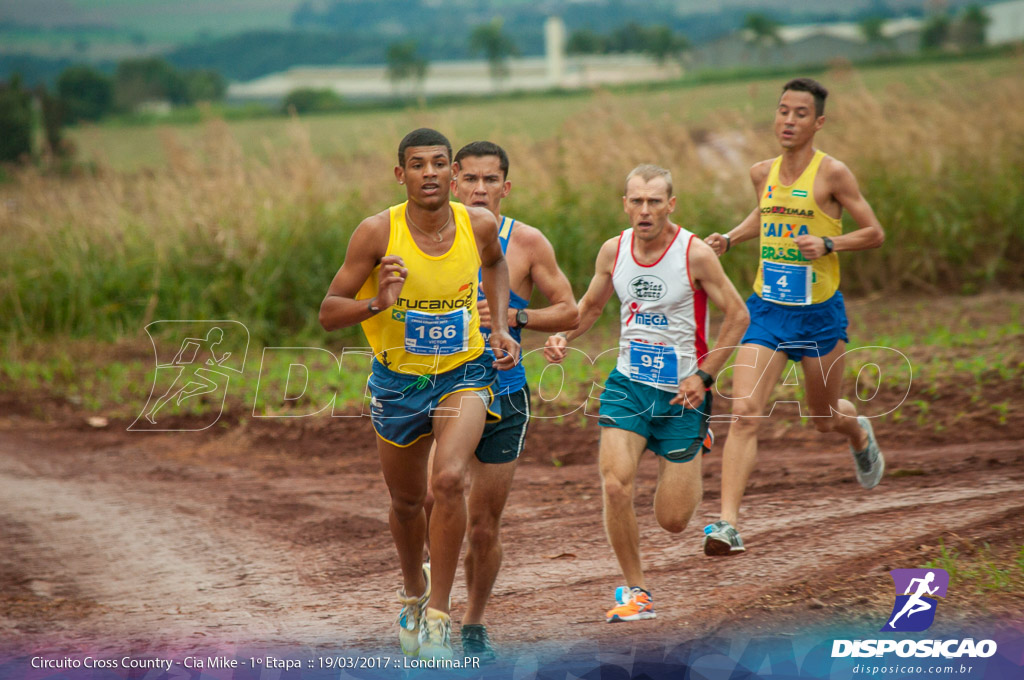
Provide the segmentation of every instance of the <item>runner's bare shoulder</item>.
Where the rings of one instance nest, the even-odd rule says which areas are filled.
[[[390,237],[390,208],[364,219],[354,230],[349,243],[349,254],[356,253],[363,253],[372,255],[377,262],[386,254]]]
[[[498,224],[492,212],[486,208],[473,206],[465,206],[468,214],[475,234],[479,237],[493,231],[496,239]]]
[[[750,178],[755,187],[759,190],[766,181],[774,159],[767,159],[753,164],[750,169]]]

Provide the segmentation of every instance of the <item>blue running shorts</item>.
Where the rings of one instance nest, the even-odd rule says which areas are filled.
[[[371,420],[378,437],[398,447],[407,447],[433,432],[432,416],[444,414],[444,407],[437,413],[438,404],[449,395],[462,391],[477,391],[487,407],[487,422],[501,420],[500,404],[495,398],[497,371],[493,367],[494,356],[486,351],[478,357],[450,371],[434,375],[419,376],[393,372],[374,359],[367,386],[371,396]]]
[[[629,379],[616,369],[612,369],[600,399],[599,422],[600,426],[626,430],[647,438],[647,447],[656,454],[670,461],[683,463],[693,459],[701,450],[701,445],[707,433],[712,403],[711,391],[707,391],[704,402],[698,410],[668,403],[677,395]]]
[[[789,360],[798,362],[804,357],[819,357],[832,351],[840,340],[848,342],[847,329],[848,323],[842,294],[838,290],[834,296],[825,302],[803,306],[782,305],[764,300],[754,293],[746,301],[751,321],[741,342],[762,345],[773,350],[785,352]]]

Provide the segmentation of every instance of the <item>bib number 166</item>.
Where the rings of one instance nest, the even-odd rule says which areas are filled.
[[[421,340],[426,339],[437,341],[443,339],[453,339],[458,335],[458,330],[455,325],[448,325],[443,327],[435,326],[428,327],[420,326],[414,330]]]
[[[462,308],[443,314],[433,314],[411,310],[406,313],[405,324],[405,350],[412,354],[437,355],[448,355],[467,350],[469,311]]]

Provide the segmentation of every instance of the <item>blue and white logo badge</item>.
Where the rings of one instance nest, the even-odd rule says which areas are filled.
[[[890,572],[894,582],[896,597],[892,612],[888,621],[881,631],[919,632],[927,629],[933,624],[938,602],[937,597],[946,597],[949,581],[949,575],[944,569],[934,568],[932,569],[897,569]]]

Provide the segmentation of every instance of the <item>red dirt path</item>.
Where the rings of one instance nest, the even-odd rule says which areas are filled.
[[[27,417],[24,405],[6,397],[0,420],[0,644],[16,650],[184,650],[238,644],[394,650],[394,595],[400,580],[386,520],[388,497],[379,473],[370,426],[364,419],[247,422],[237,429],[190,433],[130,433],[118,422],[101,431],[86,427],[81,416],[64,410],[57,426]],[[658,619],[609,627],[602,620],[620,576],[602,529],[600,492],[595,463],[598,427],[535,421],[504,518],[505,563],[488,610],[493,637],[504,649],[557,647],[575,640],[618,642],[687,639],[716,632],[846,620],[877,630],[892,604],[888,569],[919,566],[938,554],[938,539],[969,546],[989,542],[997,552],[1024,545],[1024,423],[1016,418],[970,443],[881,424],[875,428],[887,457],[888,474],[877,490],[865,491],[855,482],[852,461],[840,437],[821,438],[811,430],[773,431],[764,443],[742,516],[748,552],[735,558],[709,559],[700,552],[701,526],[717,518],[720,442],[705,460],[705,499],[685,533],[671,536],[657,527],[651,510],[656,464],[647,457],[642,464],[637,499],[644,564],[657,603]],[[958,623],[995,618],[1024,627],[1024,596],[1011,592],[981,601],[965,592],[957,596]],[[453,597],[456,622],[466,600],[460,574]]]

